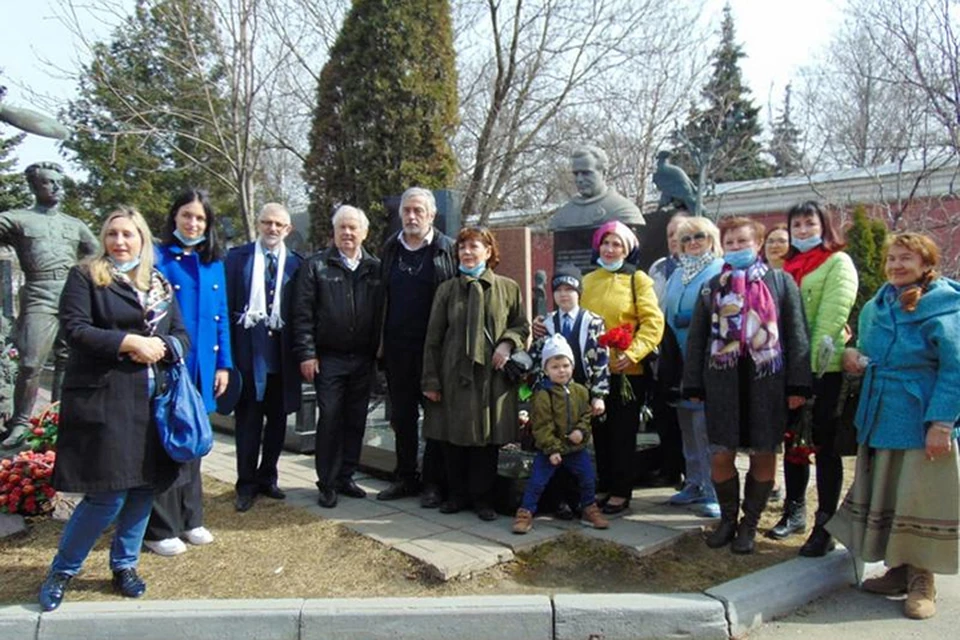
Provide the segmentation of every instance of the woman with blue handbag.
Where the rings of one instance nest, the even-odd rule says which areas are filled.
[[[192,346],[186,353],[185,361],[192,380],[202,396],[208,413],[215,409],[215,399],[226,390],[232,363],[224,265],[220,257],[214,211],[205,191],[191,189],[183,192],[173,201],[167,218],[163,241],[157,248],[157,268],[171,281]],[[181,476],[173,487],[156,498],[144,544],[149,550],[168,557],[187,551],[185,541],[193,545],[205,545],[214,542],[213,536],[203,525],[202,482],[199,459],[184,465]]]
[[[65,526],[49,573],[40,590],[39,603],[45,612],[59,607],[69,582],[78,572],[100,535],[112,524],[117,525],[109,554],[114,588],[127,597],[140,597],[147,587],[135,571],[155,492],[173,483],[179,467],[165,452],[152,419],[151,398],[154,394],[158,364],[172,362],[179,341],[184,348],[190,345],[170,283],[153,267],[154,257],[151,233],[141,214],[131,208],[121,208],[108,215],[101,231],[102,254],[70,271],[60,300],[59,315],[61,329],[71,349],[62,388],[59,438],[53,481],[55,489],[86,494]]]

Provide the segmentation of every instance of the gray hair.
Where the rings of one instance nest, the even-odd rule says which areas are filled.
[[[433,214],[437,213],[436,199],[432,191],[421,187],[416,186],[409,188],[403,192],[400,202],[400,214],[402,215],[403,206],[410,198],[417,197],[423,198],[426,202],[427,212]]]
[[[285,214],[289,224],[291,218],[289,212],[283,204],[274,202],[270,202],[263,206],[258,215],[257,219],[260,220],[267,214],[276,212]]]
[[[593,159],[598,170],[605,174],[609,163],[608,155],[603,150],[596,146],[592,145],[583,145],[574,149],[571,155],[571,161],[580,158],[589,158]]]
[[[366,232],[369,228],[369,220],[363,210],[353,206],[344,204],[339,206],[335,211],[332,217],[332,226],[336,227],[339,221],[346,216],[351,216],[355,217],[359,220],[361,228]]]

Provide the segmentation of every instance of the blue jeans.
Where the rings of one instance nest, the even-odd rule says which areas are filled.
[[[577,479],[580,492],[580,508],[592,505],[595,501],[595,475],[591,458],[587,449],[582,449],[574,452],[563,454],[560,466],[567,468]],[[527,482],[521,506],[532,513],[536,513],[538,501],[557,468],[550,463],[549,456],[539,451],[534,458],[530,477]]]

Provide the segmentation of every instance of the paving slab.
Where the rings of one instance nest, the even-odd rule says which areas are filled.
[[[330,509],[319,507],[316,503],[316,493],[314,489],[314,500],[313,505],[317,506],[319,515],[325,519],[342,524],[348,524],[371,520],[387,515],[399,513],[398,509],[388,503],[368,498],[362,499],[357,499],[340,496],[336,507]]]
[[[555,617],[555,640],[634,640],[679,638],[727,640],[727,622],[722,602],[701,594],[558,594],[553,597]]]
[[[686,534],[680,531],[661,526],[625,520],[611,522],[610,529],[602,530],[583,527],[583,534],[590,537],[611,542],[625,546],[638,556],[646,556],[674,543]]]
[[[513,552],[508,548],[488,540],[460,531],[453,530],[427,537],[398,544],[394,548],[427,564],[440,579],[446,580],[483,570],[514,558]]]
[[[397,511],[393,513],[357,521],[343,521],[344,525],[356,532],[373,539],[389,547],[394,547],[405,542],[428,537],[441,533],[451,531],[451,529],[435,522],[421,518],[403,511]]]
[[[512,521],[504,518],[491,522],[476,522],[460,530],[465,533],[497,543],[510,549],[515,553],[531,549],[541,544],[558,538],[564,533],[564,529],[553,526],[551,521],[538,518],[534,519],[534,528],[526,534],[519,535],[512,532]]]
[[[0,514],[0,539],[25,531],[26,527],[24,519],[20,514]]]

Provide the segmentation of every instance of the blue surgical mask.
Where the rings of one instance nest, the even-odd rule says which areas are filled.
[[[127,273],[139,266],[141,260],[139,256],[134,259],[127,262],[119,262],[112,257],[108,257],[108,258],[115,268],[121,273]]]
[[[483,273],[486,268],[486,262],[484,261],[479,263],[473,268],[468,268],[461,264],[458,266],[459,270],[462,274],[477,278]]]
[[[805,239],[801,239],[796,237],[791,237],[791,245],[799,251],[799,252],[804,253],[820,245],[822,242],[821,236],[817,235]]]
[[[613,263],[605,263],[602,258],[598,257],[597,260],[597,264],[602,268],[610,272],[616,272],[620,270],[624,263],[623,258]]]
[[[206,240],[205,234],[197,238],[191,239],[184,237],[178,229],[176,229],[172,232],[175,238],[180,241],[180,243],[186,247],[192,247],[198,245]]]
[[[755,249],[751,248],[746,248],[739,250],[725,253],[723,261],[735,269],[745,269],[754,263],[757,258],[757,253]]]

